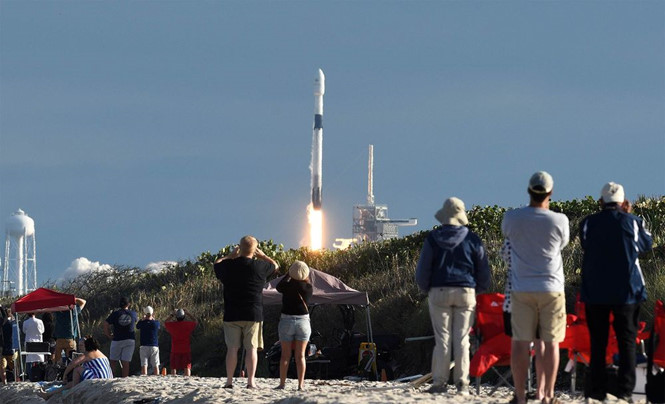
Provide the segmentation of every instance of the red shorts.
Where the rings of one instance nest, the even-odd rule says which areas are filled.
[[[170,365],[171,369],[175,369],[177,370],[184,369],[191,369],[191,352],[185,353],[173,353],[173,351],[170,355]]]

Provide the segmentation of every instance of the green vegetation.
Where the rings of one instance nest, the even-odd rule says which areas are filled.
[[[213,260],[230,252],[231,246],[226,246],[216,253],[204,252],[194,261],[183,262],[159,273],[152,274],[133,268],[117,268],[113,275],[105,272],[89,273],[57,288],[81,296],[89,301],[82,315],[82,332],[95,334],[104,343],[109,343],[103,335],[101,324],[117,303],[120,296],[129,296],[136,311],[147,305],[154,306],[156,319],[165,319],[174,308],[185,307],[198,318],[200,324],[193,336],[194,375],[223,376],[225,348],[223,343],[222,322],[223,303],[221,287],[213,272]],[[375,334],[397,333],[401,338],[432,335],[426,299],[418,290],[414,282],[415,268],[426,232],[421,232],[385,242],[362,244],[343,251],[314,252],[304,248],[286,250],[271,240],[260,242],[260,248],[286,268],[296,259],[303,260],[313,267],[336,276],[355,289],[367,291],[371,302],[372,323]],[[634,207],[634,213],[644,218],[653,234],[655,249],[641,257],[641,264],[647,284],[649,300],[644,304],[642,314],[645,321],[651,321],[655,299],[665,299],[665,197],[640,197]],[[578,224],[583,217],[598,210],[597,202],[591,197],[578,200],[551,203],[551,209],[567,214],[571,225],[571,243],[563,250],[568,310],[573,311],[575,296],[579,289],[582,252],[577,234]],[[495,206],[474,206],[468,213],[471,228],[481,236],[488,248],[493,276],[493,291],[503,292],[506,268],[498,253],[502,242],[500,226],[506,208]],[[398,352],[399,373],[428,372],[431,341],[408,343]],[[321,307],[313,314],[312,326],[324,335],[323,345],[333,345],[334,328],[342,328],[341,317],[335,307]],[[266,307],[265,312],[264,339],[267,347],[277,340],[278,307]],[[355,329],[364,333],[366,323],[362,312],[357,312]],[[160,345],[167,347],[169,337],[161,335]],[[259,374],[266,375],[265,365],[259,364]],[[139,368],[136,354],[132,370]]]

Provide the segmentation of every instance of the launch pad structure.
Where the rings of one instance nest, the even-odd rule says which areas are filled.
[[[388,205],[378,205],[374,203],[373,182],[373,145],[369,145],[368,172],[368,187],[367,204],[363,205],[354,205],[353,210],[353,241],[357,243],[387,240],[399,237],[398,231],[399,227],[406,226],[414,226],[418,223],[416,218],[404,219],[390,219],[388,216]]]

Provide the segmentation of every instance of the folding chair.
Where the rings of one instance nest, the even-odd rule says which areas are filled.
[[[659,300],[655,302],[653,327],[648,340],[646,375],[645,391],[647,402],[657,403],[661,402],[665,402],[665,308],[663,301]]]
[[[575,393],[576,389],[577,369],[577,364],[582,363],[587,369],[590,365],[591,351],[590,338],[586,316],[585,305],[580,299],[580,295],[578,294],[575,306],[576,314],[568,314],[567,321],[566,335],[564,340],[560,345],[560,349],[567,349],[569,361],[564,370],[571,373],[571,393]],[[615,332],[612,325],[613,317],[610,312],[610,324],[605,361],[608,364],[612,364],[614,355],[618,353],[618,345]],[[643,337],[643,333],[646,323],[640,321],[636,343],[639,343]]]
[[[497,389],[503,385],[514,388],[509,379],[513,376],[510,370],[511,346],[511,338],[505,334],[503,318],[503,304],[505,296],[499,293],[477,294],[476,318],[473,333],[476,338],[476,348],[470,363],[470,376],[475,378],[477,392],[479,395],[482,375],[491,369],[499,378],[489,395],[492,395]],[[529,366],[528,381],[528,390],[531,391],[531,366]],[[502,372],[496,369],[498,367],[508,367],[508,369]]]

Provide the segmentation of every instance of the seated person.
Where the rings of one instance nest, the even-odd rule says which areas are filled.
[[[89,379],[112,379],[113,375],[108,358],[99,350],[100,346],[98,341],[93,336],[87,336],[84,342],[85,354],[74,359],[66,368],[63,375],[63,380],[67,380],[67,376],[71,371],[73,375],[72,381],[58,389],[50,392],[43,392],[39,394],[42,398],[47,399],[53,395],[73,387],[81,381]]]

